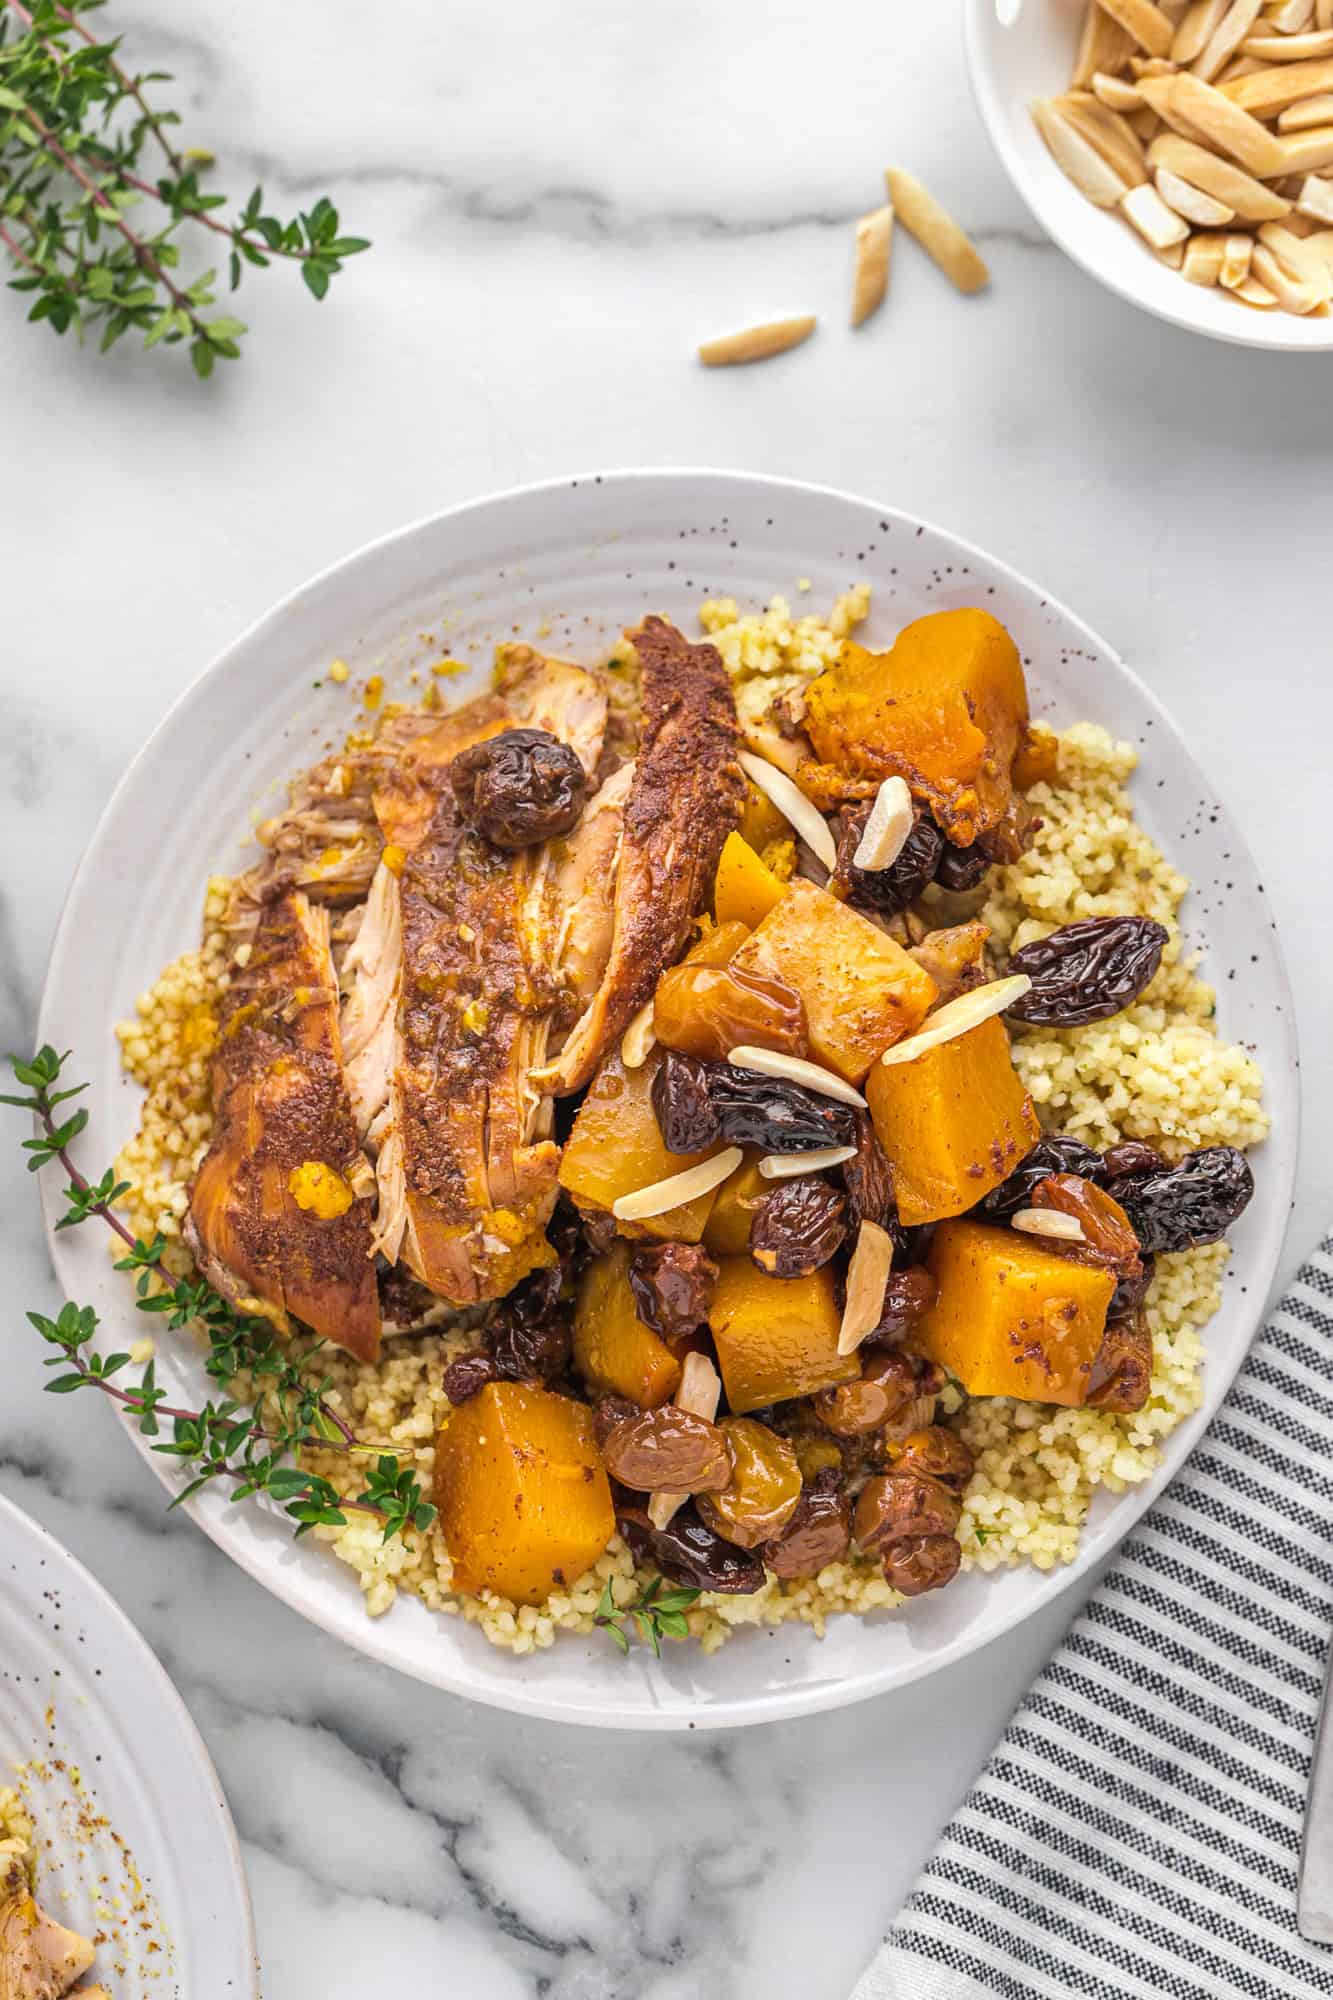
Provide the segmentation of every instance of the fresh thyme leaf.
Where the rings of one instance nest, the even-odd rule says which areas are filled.
[[[685,1612],[701,1595],[699,1589],[684,1587],[663,1590],[663,1580],[659,1575],[645,1585],[634,1602],[622,1608],[615,1604],[611,1578],[606,1580],[594,1617],[594,1626],[605,1631],[624,1654],[630,1652],[630,1639],[626,1626],[632,1623],[645,1643],[650,1645],[655,1656],[661,1657],[661,1637],[686,1638],[689,1630]]]

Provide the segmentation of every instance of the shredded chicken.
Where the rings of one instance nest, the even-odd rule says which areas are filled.
[[[24,1863],[18,1855],[0,1854],[0,2000],[61,2000],[93,1965],[95,1953],[93,1943],[49,1918],[34,1899]],[[102,1989],[82,1989],[90,1998]]]

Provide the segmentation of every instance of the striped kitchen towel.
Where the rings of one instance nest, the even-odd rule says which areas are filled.
[[[1305,1801],[1333,1603],[1333,1237],[1307,1263],[1251,1353],[1222,1409],[1181,1473],[1135,1531],[1008,1726],[984,1773],[955,1816],[852,2000],[1224,2000],[1333,1995],[1333,1950],[1308,1943],[1295,1930],[1296,1885]]]

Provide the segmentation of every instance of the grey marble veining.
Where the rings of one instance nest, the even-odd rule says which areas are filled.
[[[347,226],[376,240],[318,309],[280,272],[241,293],[250,356],[203,390],[182,370],[122,348],[105,363],[23,325],[19,303],[0,292],[0,675],[0,1045],[27,1044],[59,899],[110,788],[167,703],[229,638],[305,575],[413,515],[523,479],[616,464],[722,463],[848,485],[938,519],[1035,574],[1110,636],[1171,704],[1248,831],[1284,927],[1306,1038],[1310,1133],[1290,1257],[1333,1207],[1332,1091],[1322,1043],[1333,929],[1312,861],[1333,719],[1325,624],[1306,585],[1327,569],[1332,413],[1326,362],[1204,346],[1113,301],[1045,244],[992,160],[966,94],[955,7],[906,8],[900,0],[696,0],[626,9],[607,0],[362,9],[342,0],[202,9],[179,0],[113,0],[134,53],[174,71],[190,141],[215,148],[228,186],[262,177],[276,205],[332,191]],[[1075,1607],[1067,1599],[969,1664],[861,1709],[709,1740],[593,1736],[469,1708],[351,1655],[272,1601],[177,1516],[94,1397],[47,1400],[22,1308],[55,1296],[28,1175],[7,1147],[0,1156],[7,1355],[0,1412],[0,1486],[91,1563],[157,1648],[205,1733],[231,1797],[255,1894],[268,2000],[442,1991],[490,2000],[839,2000],[1027,1681]],[[855,338],[845,328],[853,216],[877,203],[888,158],[912,165],[973,227],[994,266],[993,292],[965,303],[902,241],[886,312]],[[821,313],[817,340],[765,370],[708,375],[690,360],[704,335],[794,309]]]

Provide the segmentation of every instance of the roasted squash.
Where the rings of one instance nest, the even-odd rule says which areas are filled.
[[[861,1373],[858,1356],[837,1354],[840,1317],[832,1270],[826,1266],[807,1277],[779,1279],[760,1271],[747,1256],[722,1257],[708,1317],[728,1402],[735,1415],[852,1380]]]
[[[719,858],[714,882],[714,909],[719,925],[738,919],[753,930],[786,893],[788,886],[769,869],[758,851],[737,832],[729,833]]]
[[[953,842],[964,847],[1003,820],[1013,800],[1012,764],[1028,725],[1028,698],[1021,661],[1010,634],[985,610],[969,608],[934,613],[905,627],[888,653],[875,654],[849,641],[836,664],[807,688],[805,725],[818,762],[800,767],[799,783],[825,809],[888,775],[901,775]]]
[[[560,1165],[559,1182],[581,1208],[608,1211],[619,1197],[660,1182],[711,1156],[721,1145],[690,1154],[672,1154],[664,1145],[651,1102],[652,1081],[663,1054],[656,1049],[639,1069],[626,1071],[618,1053],[610,1054],[601,1064],[580,1107]],[[713,1189],[683,1206],[647,1220],[619,1225],[621,1235],[691,1242],[699,1242],[716,1196]]]
[[[644,1408],[655,1407],[669,1400],[680,1380],[681,1366],[669,1347],[639,1318],[629,1280],[630,1245],[618,1242],[588,1265],[580,1281],[573,1323],[573,1363],[588,1388],[597,1393],[615,1393],[630,1398]]]
[[[939,1288],[936,1302],[913,1330],[913,1345],[952,1373],[972,1396],[1004,1396],[1081,1408],[1086,1400],[1089,1372],[1101,1347],[1116,1277],[1109,1270],[1083,1263],[1028,1234],[963,1219],[943,1222],[935,1232],[928,1261]]]
[[[470,1592],[491,1590],[517,1603],[535,1604],[579,1578],[603,1552],[615,1529],[615,1520],[609,1484],[595,1440],[591,1410],[569,1398],[530,1384],[493,1382],[451,1413],[437,1440],[433,1493],[457,1588]]]
[[[741,837],[758,853],[771,842],[784,838],[789,832],[788,822],[776,805],[747,777],[746,784],[746,796],[739,829]]]
[[[731,964],[707,965],[687,962],[669,969],[659,980],[654,1000],[653,1029],[660,1044],[706,1061],[725,1061],[737,1045],[750,1045],[804,1057],[808,1048],[805,1013],[799,994],[770,975],[750,972]]]
[[[776,1184],[763,1178],[758,1171],[759,1152],[750,1152],[719,1189],[703,1235],[704,1245],[714,1257],[746,1256],[749,1252],[751,1224],[754,1212],[766,1195],[772,1193]]]
[[[962,1214],[1004,1179],[1040,1138],[1040,1126],[1030,1099],[1014,1069],[1002,1020],[998,1015],[909,1061],[873,1066],[864,1086],[877,1136],[891,1166],[899,1217],[908,1226]]]
[[[702,936],[685,955],[681,963],[696,966],[720,967],[728,963],[748,938],[750,927],[740,920],[733,919],[725,921],[720,920]]]
[[[936,983],[896,942],[839,899],[803,879],[796,879],[734,957],[735,968],[770,974],[796,990],[804,1000],[811,1056],[852,1083],[859,1083],[876,1057],[919,1025],[936,997]]]

